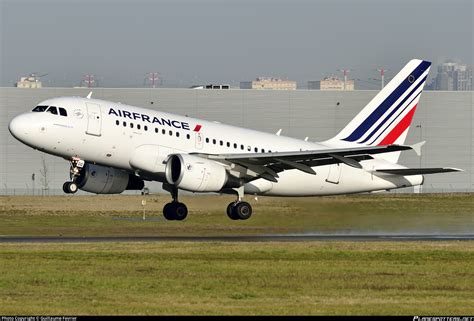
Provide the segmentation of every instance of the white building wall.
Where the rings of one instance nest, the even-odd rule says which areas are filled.
[[[274,133],[279,129],[283,129],[282,134],[303,139],[307,136],[314,141],[324,140],[335,135],[375,95],[378,91],[316,91],[312,90],[278,91],[229,90],[221,91],[181,89],[113,89],[99,88],[94,90],[93,97],[149,108],[159,109],[164,111],[212,120]],[[466,171],[462,173],[431,175],[426,176],[423,192],[450,192],[465,191],[474,192],[474,171],[473,92],[457,92],[425,91],[422,95],[407,140],[408,145],[426,139],[422,157],[418,158],[413,151],[403,152],[400,160],[402,164],[411,167],[429,167],[446,166],[462,168]],[[32,192],[31,174],[36,173],[36,193],[40,193],[42,160],[43,154],[47,161],[49,170],[50,189],[49,193],[62,193],[62,183],[68,179],[68,162],[33,150],[15,140],[8,131],[8,123],[15,115],[30,110],[41,101],[52,97],[63,96],[86,96],[89,89],[57,88],[45,88],[34,90],[28,90],[16,88],[0,88],[0,194],[24,194]],[[158,191],[159,183],[148,184],[152,191]]]

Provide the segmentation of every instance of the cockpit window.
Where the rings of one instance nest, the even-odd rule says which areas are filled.
[[[39,105],[37,106],[31,111],[36,112],[44,112],[48,107],[49,106]]]
[[[67,116],[67,111],[63,108],[59,107],[59,112],[61,116]]]
[[[56,115],[58,114],[57,108],[54,106],[50,106],[47,111],[48,112],[53,114]]]

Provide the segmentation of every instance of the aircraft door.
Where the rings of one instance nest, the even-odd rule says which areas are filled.
[[[326,180],[327,182],[335,184],[339,184],[339,182],[341,175],[342,168],[342,164],[338,163],[339,164],[335,164],[329,165],[329,169],[328,176]]]
[[[195,134],[195,147],[198,149],[202,149],[203,145],[204,138],[202,134],[203,133],[197,132]]]
[[[91,103],[86,103],[88,119],[87,117],[87,128],[86,132],[87,134],[97,136],[101,136],[101,122],[102,124],[101,108],[99,104]]]

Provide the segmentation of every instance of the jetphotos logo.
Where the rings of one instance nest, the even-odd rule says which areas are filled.
[[[448,317],[442,316],[444,317],[432,316],[427,317],[423,316],[414,316],[413,319],[413,321],[474,321],[474,317],[458,316]]]
[[[108,114],[110,115],[114,115],[118,117],[127,118],[131,120],[136,120],[150,123],[151,124],[157,124],[162,126],[166,126],[173,127],[178,129],[191,130],[189,123],[181,121],[171,119],[167,118],[152,116],[145,114],[138,113],[125,110],[110,108]],[[197,124],[194,127],[193,131],[198,132],[201,130],[202,126],[203,125]]]

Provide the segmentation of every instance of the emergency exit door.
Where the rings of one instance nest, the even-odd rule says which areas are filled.
[[[202,133],[198,132],[196,132],[195,135],[195,143],[196,149],[202,149],[203,145],[203,141],[204,139]]]
[[[86,103],[88,119],[87,117],[87,128],[86,132],[87,134],[97,136],[101,136],[101,122],[102,124],[101,108],[99,104],[91,103]]]

